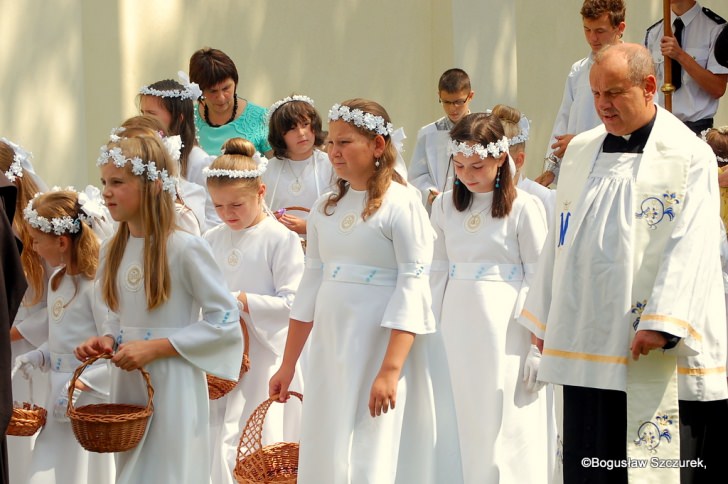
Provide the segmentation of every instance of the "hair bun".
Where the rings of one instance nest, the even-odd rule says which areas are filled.
[[[222,146],[222,150],[225,155],[240,155],[244,156],[251,157],[256,153],[256,149],[252,142],[246,139],[242,138],[231,138],[226,141]]]

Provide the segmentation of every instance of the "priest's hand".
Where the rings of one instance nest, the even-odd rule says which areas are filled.
[[[662,349],[667,343],[667,339],[660,332],[651,330],[638,330],[633,340],[631,348],[632,356],[633,360],[638,360],[640,355],[648,355],[649,352],[654,349]]]
[[[528,390],[535,393],[539,391],[545,384],[544,382],[538,381],[538,374],[541,358],[541,353],[536,345],[532,344],[526,357],[523,373],[523,382]]]

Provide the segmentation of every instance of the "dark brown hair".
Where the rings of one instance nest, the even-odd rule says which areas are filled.
[[[473,113],[465,116],[454,126],[450,132],[451,139],[460,142],[479,144],[485,147],[490,143],[498,141],[504,137],[504,130],[500,119],[495,116],[484,113]],[[516,196],[516,190],[509,164],[507,158],[500,168],[500,181],[498,189],[494,187],[491,214],[493,218],[503,218],[508,216]],[[453,187],[453,202],[458,211],[464,211],[470,208],[472,201],[472,193],[461,183],[455,183]]]
[[[232,59],[223,52],[217,49],[206,47],[197,51],[191,56],[189,66],[189,74],[191,82],[197,83],[201,90],[206,90],[230,78],[234,81],[236,87],[239,79],[237,69]]]
[[[324,137],[322,130],[322,121],[314,106],[304,101],[297,101],[293,100],[278,107],[272,115],[269,122],[268,141],[272,149],[275,156],[279,158],[288,158],[288,149],[283,136],[290,130],[294,128],[300,123],[310,122],[312,131],[315,137],[314,148],[319,146],[323,143]]]
[[[625,21],[626,13],[626,6],[623,0],[585,0],[580,11],[581,15],[584,19],[588,19],[593,20],[597,19],[606,13],[609,17],[610,23],[613,27],[617,27],[620,23]]]
[[[471,89],[471,83],[468,75],[464,70],[457,68],[453,68],[445,71],[441,76],[438,83],[438,92],[457,93],[465,90],[470,91]]]
[[[181,176],[187,179],[187,169],[189,156],[192,149],[197,143],[194,119],[194,104],[192,99],[187,98],[183,99],[179,97],[162,97],[156,96],[171,116],[171,120],[167,135],[179,135],[182,142],[182,149],[179,160],[181,169]],[[175,80],[168,79],[155,82],[147,87],[160,91],[183,91],[185,87]],[[141,103],[141,96],[145,95],[140,93],[139,98]]]

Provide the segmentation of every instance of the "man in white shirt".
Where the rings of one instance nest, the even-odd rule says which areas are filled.
[[[656,72],[659,86],[664,83],[664,69],[665,55],[672,60],[672,83],[676,88],[672,95],[672,113],[697,134],[713,126],[713,118],[717,110],[720,98],[725,94],[728,77],[728,69],[717,62],[714,53],[717,38],[721,31],[725,20],[707,8],[703,8],[694,0],[671,0],[672,21],[673,36],[664,36],[664,25],[662,20],[652,25],[646,32],[645,45],[651,53],[656,66]],[[658,89],[657,104],[664,105],[663,93]]]
[[[589,74],[593,61],[593,55],[600,50],[603,46],[619,42],[626,27],[625,21],[626,7],[623,0],[585,0],[580,11],[582,18],[585,38],[591,49],[590,55],[573,64],[566,81],[561,105],[553,126],[548,149],[546,153],[544,172],[534,180],[546,187],[557,181],[559,164],[571,139],[577,134],[600,125],[600,121],[595,110],[589,80]]]

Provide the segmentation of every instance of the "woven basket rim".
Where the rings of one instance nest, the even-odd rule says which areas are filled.
[[[109,403],[86,405],[80,408],[94,407],[98,408],[107,407],[131,407],[142,408],[143,410],[136,412],[129,412],[128,416],[120,415],[102,415],[102,416],[79,412],[73,405],[73,392],[75,388],[75,383],[85,369],[99,359],[110,359],[114,356],[107,353],[103,353],[90,358],[77,367],[69,383],[69,391],[67,409],[67,415],[71,420],[100,422],[111,421],[117,422],[137,420],[140,418],[148,418],[153,412],[153,400],[154,390],[152,386],[149,373],[143,368],[137,369],[141,373],[147,387],[147,403],[145,407],[133,404],[113,403]]]

